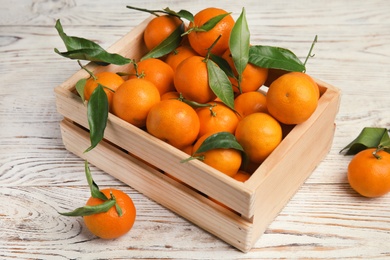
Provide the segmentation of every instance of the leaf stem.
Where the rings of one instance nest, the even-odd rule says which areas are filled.
[[[161,16],[157,13],[162,13],[169,14],[169,13],[163,10],[152,10],[141,8],[130,6],[126,6],[126,8],[127,8],[135,10],[149,13],[156,16]]]
[[[308,62],[309,57],[314,57],[315,55],[316,54],[311,54],[315,44],[316,43],[318,38],[317,35],[316,35],[311,45],[311,47],[307,56],[306,57],[305,61],[304,61],[303,65],[306,66],[307,60]]]
[[[94,72],[92,72],[86,68],[86,67],[81,64],[80,60],[77,60],[78,63],[81,68],[87,72],[90,76],[91,77],[95,80],[97,80],[97,77],[92,73]]]

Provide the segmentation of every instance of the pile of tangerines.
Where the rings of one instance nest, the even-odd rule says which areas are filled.
[[[135,63],[126,79],[112,72],[102,72],[87,80],[84,90],[84,96],[87,101],[98,84],[105,86],[110,112],[133,125],[144,129],[149,133],[226,174],[244,181],[271,153],[280,143],[288,126],[299,124],[307,120],[316,109],[320,95],[318,86],[310,76],[302,72],[288,72],[276,78],[268,68],[264,68],[248,63],[243,71],[238,85],[238,74],[234,64],[229,46],[229,39],[235,22],[231,15],[224,10],[216,8],[206,8],[195,14],[192,22],[185,26],[187,33],[183,34],[181,43],[175,50],[161,58],[148,58]],[[228,75],[234,94],[234,107],[228,106],[214,93],[209,84],[209,73],[206,62],[210,53],[225,60],[235,75]],[[147,50],[152,50],[183,24],[183,20],[171,15],[161,15],[151,19],[144,32],[143,37]],[[243,151],[231,148],[215,148],[202,153],[195,153],[205,139],[220,132],[232,133],[242,148],[249,161],[249,165],[243,166]],[[192,30],[200,27],[211,19],[222,14],[227,14],[210,31]],[[267,88],[259,89],[267,83]]]

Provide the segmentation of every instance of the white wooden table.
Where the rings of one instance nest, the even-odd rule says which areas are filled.
[[[330,152],[250,251],[245,254],[237,250],[96,168],[91,167],[96,182],[102,187],[111,186],[124,190],[133,198],[138,211],[137,220],[131,232],[116,240],[106,241],[98,239],[88,232],[81,219],[60,216],[57,211],[83,205],[89,195],[82,160],[63,148],[59,127],[61,117],[56,110],[53,89],[78,69],[77,63],[63,58],[53,52],[53,47],[63,49],[63,44],[54,28],[55,20],[60,18],[67,33],[94,40],[104,47],[108,47],[149,15],[127,9],[126,4],[153,9],[169,7],[175,10],[185,9],[195,12],[211,5],[210,1],[124,1],[40,0],[22,1],[0,0],[0,238],[0,258],[59,259],[121,259],[144,258],[197,259],[335,258],[390,258],[390,194],[377,199],[367,199],[359,196],[349,187],[346,177],[347,164],[351,158],[338,154],[339,150],[351,141],[364,126],[390,127],[390,4],[387,0],[355,1],[303,1],[213,1],[213,5],[231,11],[236,19],[245,6],[251,32],[252,43],[285,47],[296,53],[301,59],[305,58],[315,35],[319,37],[314,49],[315,57],[308,61],[307,73],[341,89],[342,97],[333,146]]]

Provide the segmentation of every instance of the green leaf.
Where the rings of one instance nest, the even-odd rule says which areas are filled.
[[[75,87],[77,92],[81,98],[84,104],[85,99],[84,95],[84,91],[85,85],[87,81],[87,79],[83,78],[84,79],[80,79],[76,84]]]
[[[390,153],[390,139],[389,134],[387,128],[386,131],[383,135],[378,146],[378,147],[383,149]]]
[[[194,20],[194,17],[192,13],[186,10],[181,10],[178,12],[176,12],[167,7],[168,8],[163,9],[167,14],[176,16],[180,18],[183,18],[191,22],[195,21]]]
[[[210,59],[216,63],[223,71],[228,77],[230,77],[234,78],[235,76],[232,69],[227,61],[223,58],[214,54],[210,53]]]
[[[87,110],[88,120],[90,132],[90,137],[91,145],[85,152],[92,150],[103,138],[105,129],[107,124],[108,114],[109,109],[107,96],[101,84],[98,84],[98,88],[97,86],[91,95],[91,96],[87,105]]]
[[[197,154],[209,151],[209,150],[218,149],[235,149],[244,152],[243,147],[239,144],[234,135],[229,132],[218,132],[207,137],[194,154]]]
[[[167,38],[140,59],[143,60],[150,58],[158,58],[168,54],[174,50],[180,45],[182,38],[181,36],[184,31],[184,25],[183,23],[174,30]]]
[[[225,13],[216,16],[207,21],[200,27],[195,30],[198,31],[208,31],[212,29],[225,17],[231,14],[229,13]]]
[[[217,97],[226,105],[232,109],[234,109],[234,94],[232,86],[230,81],[227,76],[222,69],[217,66],[217,64],[210,59],[208,59],[206,63],[207,67],[209,82],[210,87]]]
[[[241,14],[234,25],[231,33],[229,42],[229,46],[234,64],[235,67],[238,73],[238,82],[241,83],[242,74],[247,65],[249,59],[250,39],[250,34],[246,18],[245,9],[243,8]]]
[[[94,42],[84,38],[69,36],[67,36],[63,30],[60,20],[57,20],[55,27],[57,31],[64,43],[67,50],[67,52],[61,52],[56,48],[53,50],[57,53],[62,56],[70,59],[85,60],[96,62],[101,65],[114,64],[119,65],[123,65],[127,64],[131,62],[131,60],[122,56],[118,54],[112,54],[107,52],[99,45]]]
[[[386,128],[366,127],[365,127],[355,139],[340,151],[340,153],[347,149],[346,155],[352,155],[356,154],[361,151],[370,148],[376,148],[383,144],[386,145],[390,142],[388,133]]]
[[[95,198],[98,198],[105,201],[108,200],[108,199],[105,194],[101,192],[98,186],[94,181],[92,177],[88,163],[88,161],[85,161],[85,172],[87,181],[90,188],[91,196]]]
[[[101,204],[90,206],[87,205],[83,207],[78,208],[71,212],[59,213],[60,214],[66,216],[87,216],[95,214],[102,213],[106,212],[116,204],[116,201],[114,200],[107,200]]]
[[[305,67],[303,63],[299,60],[295,54],[289,50],[283,48],[270,46],[254,45],[256,46],[250,46],[249,53],[249,62],[257,66],[265,68],[269,68],[280,69],[288,71],[298,71],[300,72],[305,71]]]

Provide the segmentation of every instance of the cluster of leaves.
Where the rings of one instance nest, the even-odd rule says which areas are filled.
[[[244,7],[232,30],[229,45],[235,67],[238,73],[238,84],[240,84],[243,71],[249,62],[259,67],[268,68],[280,69],[288,71],[305,71],[305,64],[301,62],[294,53],[287,49],[272,46],[258,45],[250,45],[250,35],[245,10]],[[85,38],[70,36],[66,35],[59,20],[58,19],[55,26],[68,51],[62,52],[55,48],[55,52],[62,56],[70,59],[91,61],[104,66],[110,64],[123,65],[131,63],[135,63],[135,61],[117,54],[109,53],[97,44]],[[209,84],[214,93],[230,108],[234,109],[234,95],[231,83],[228,78],[228,76],[234,77],[233,73],[227,62],[220,57],[210,54],[210,50],[214,46],[210,46],[209,53],[205,59],[209,76]],[[91,145],[85,152],[92,150],[103,138],[108,116],[108,104],[107,97],[104,91],[104,86],[99,85],[92,94],[87,106]],[[175,50],[180,44],[182,38],[185,33],[191,33],[192,30],[201,31],[209,31],[223,18],[228,14],[224,14],[212,18],[201,27],[191,28],[186,32],[184,32],[184,24],[180,26],[168,37],[160,44],[143,56],[141,60],[149,58],[159,58]],[[126,8],[150,13],[157,16],[163,14],[171,15],[193,22],[195,17],[191,12],[184,10],[176,12],[168,8],[160,10],[150,10],[129,6]],[[218,148],[222,146],[236,149],[237,145],[233,144],[228,147],[223,143],[223,139],[227,137],[224,133],[219,137],[214,137],[213,145],[209,145],[210,149]],[[76,89],[83,99],[83,91],[86,79],[81,79],[76,85]],[[214,140],[222,140],[217,142]],[[93,77],[92,73],[89,74]]]
[[[105,194],[101,192],[97,184],[93,180],[87,160],[85,162],[85,170],[86,176],[90,189],[91,197],[100,199],[104,201],[103,203],[97,205],[91,206],[87,205],[76,209],[70,212],[58,213],[65,216],[87,216],[99,213],[107,212],[111,207],[115,206],[119,217],[123,214],[122,210],[116,201],[116,200],[112,193],[109,199]]]
[[[344,155],[354,155],[358,153],[363,150],[370,148],[375,148],[378,150],[384,150],[390,153],[390,140],[389,133],[388,129],[384,128],[374,127],[365,127],[355,139],[340,151],[340,153],[346,151]]]

